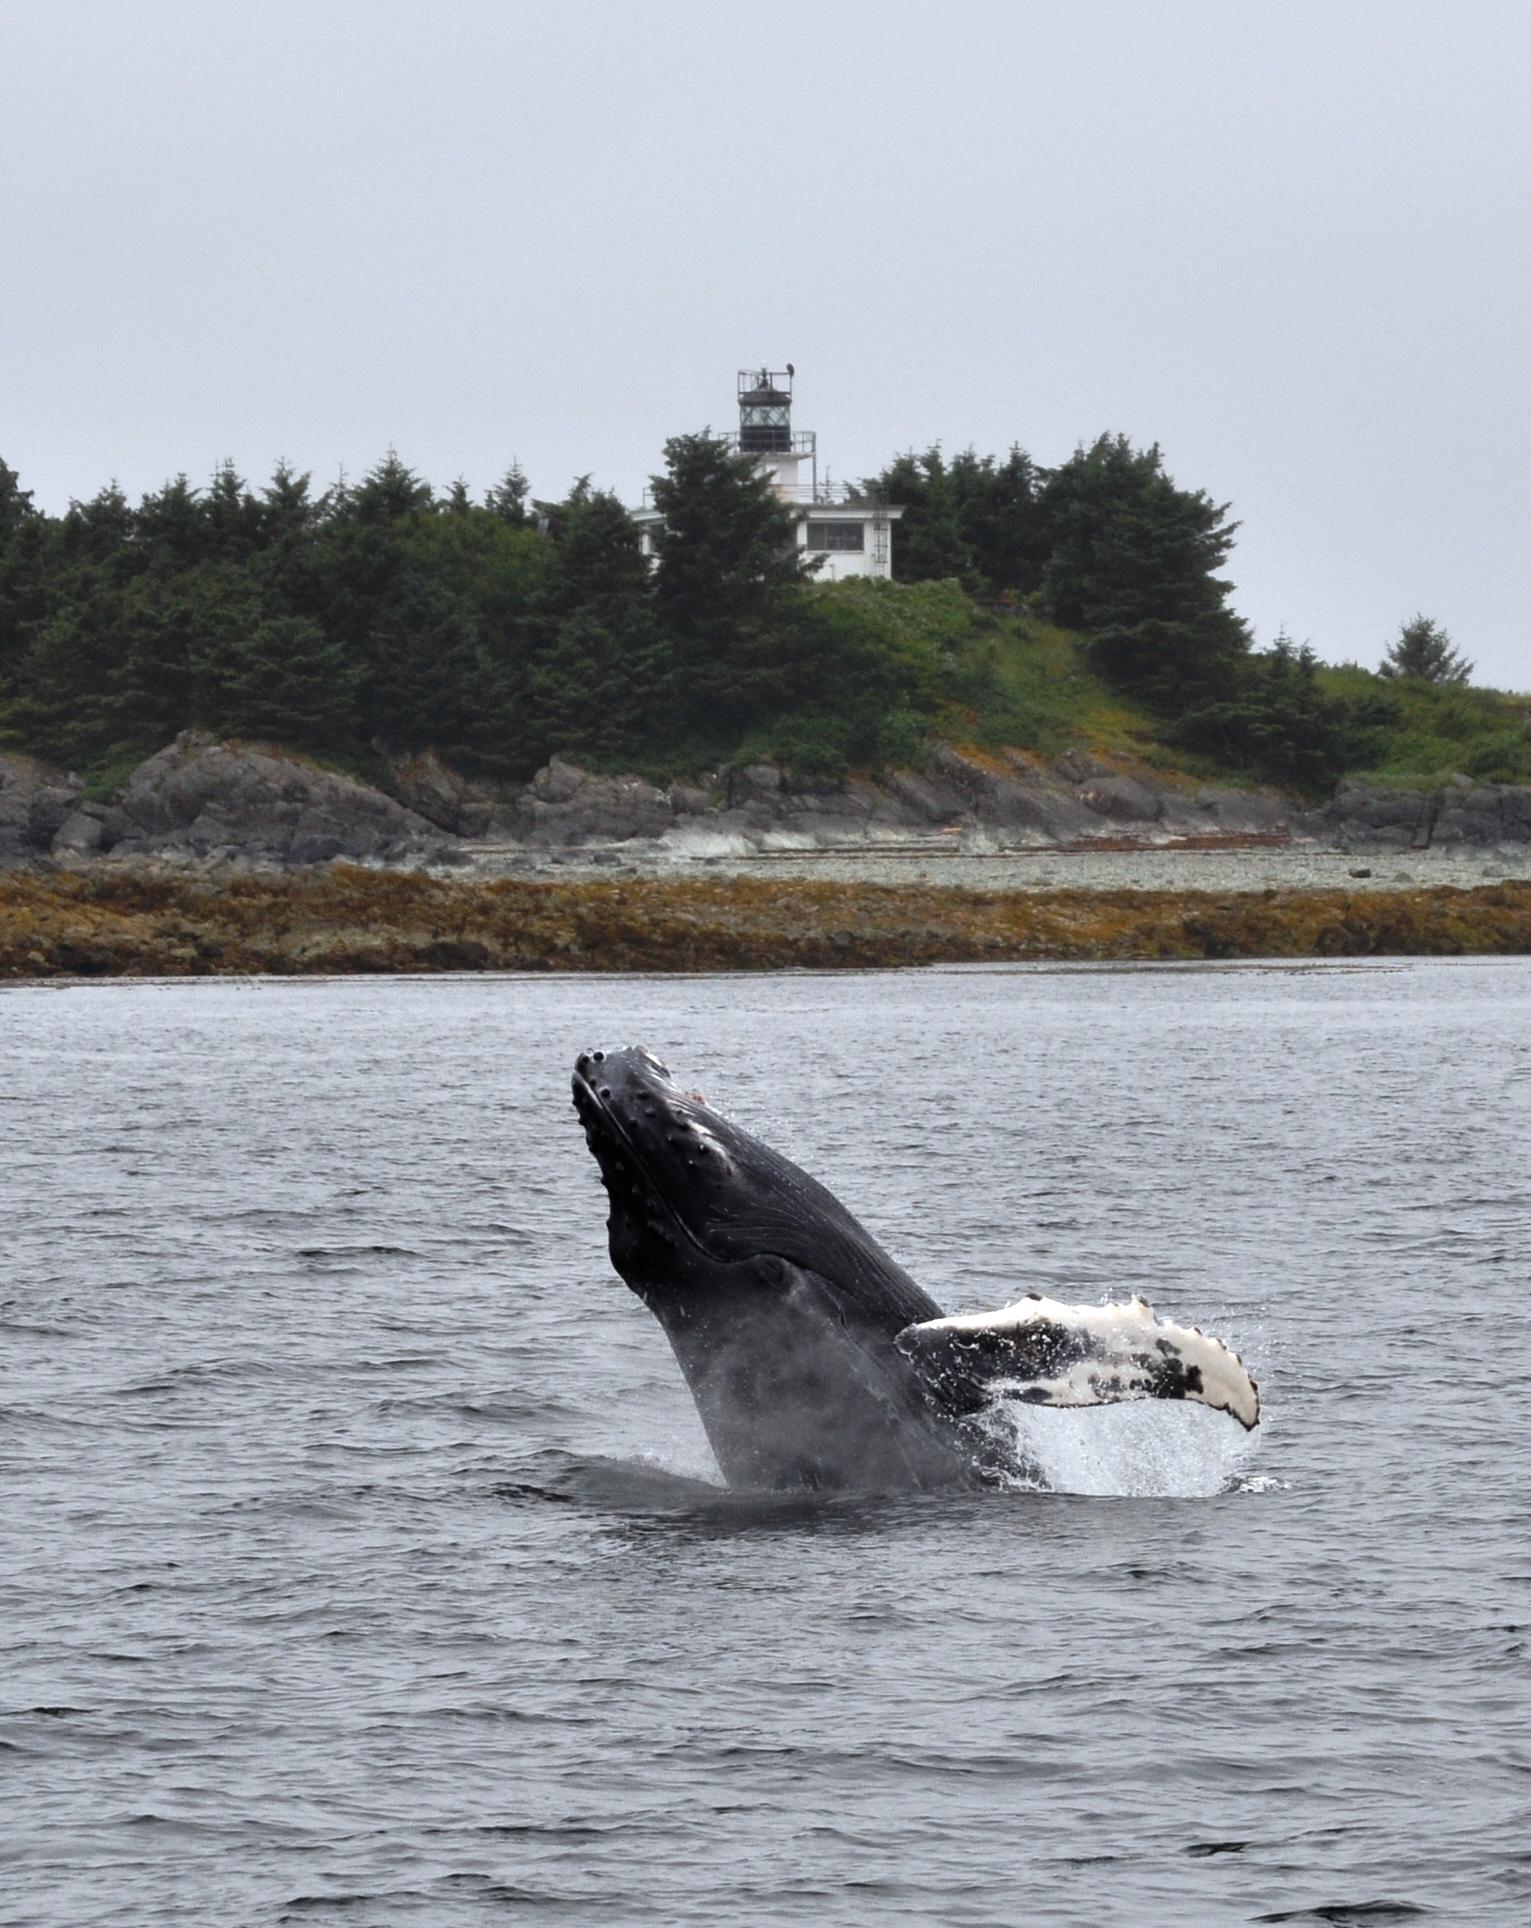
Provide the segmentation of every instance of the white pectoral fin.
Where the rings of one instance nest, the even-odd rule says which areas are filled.
[[[934,1389],[961,1409],[971,1409],[997,1397],[1056,1407],[1081,1407],[1143,1399],[1194,1400],[1231,1415],[1248,1430],[1256,1427],[1260,1414],[1258,1387],[1237,1355],[1219,1339],[1157,1317],[1148,1302],[1136,1297],[1124,1304],[1072,1305],[1032,1295],[997,1310],[928,1321],[908,1327],[896,1337],[897,1347],[917,1364]]]

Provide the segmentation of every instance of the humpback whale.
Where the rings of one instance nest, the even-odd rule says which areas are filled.
[[[661,1060],[642,1047],[582,1053],[573,1074],[573,1100],[609,1199],[609,1250],[614,1269],[658,1320],[671,1344],[726,1482],[735,1487],[840,1491],[922,1490],[995,1484],[1025,1469],[981,1417],[998,1399],[1052,1406],[1090,1406],[1144,1398],[1201,1401],[1253,1429],[1259,1419],[1259,1391],[1235,1353],[1215,1337],[1159,1319],[1141,1298],[1115,1305],[1068,1305],[1033,1293],[999,1309],[948,1316],[832,1194],[799,1167],[677,1085]]]

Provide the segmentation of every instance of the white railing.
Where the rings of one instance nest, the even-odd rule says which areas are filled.
[[[862,489],[853,484],[825,481],[815,485],[783,486],[772,490],[778,499],[795,506],[862,506],[874,511],[884,510],[889,506],[886,498],[874,492]],[[639,507],[646,509],[654,508],[652,488],[644,487]]]

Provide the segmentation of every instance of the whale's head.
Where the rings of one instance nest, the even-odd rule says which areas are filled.
[[[574,1103],[610,1199],[609,1229],[613,1264],[641,1297],[705,1288],[707,1276],[773,1257],[833,1277],[851,1297],[868,1297],[891,1318],[904,1316],[903,1288],[924,1298],[840,1201],[801,1169],[715,1110],[698,1093],[682,1091],[660,1059],[642,1046],[580,1055],[572,1078]],[[890,1283],[901,1303],[883,1308]]]

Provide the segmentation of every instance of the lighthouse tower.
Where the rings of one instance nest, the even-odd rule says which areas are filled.
[[[738,433],[721,437],[733,452],[754,458],[758,472],[768,479],[782,502],[797,509],[796,544],[813,560],[815,581],[835,581],[851,577],[890,578],[892,573],[892,526],[903,512],[875,495],[819,480],[816,433],[793,429],[791,417],[795,370],[789,362],[780,372],[763,366],[739,371],[737,387],[739,422]],[[663,520],[647,496],[635,515],[646,556],[657,555],[654,534]]]
[[[795,371],[789,363],[785,371],[741,370],[738,377],[739,430],[736,437],[729,438],[739,453],[755,455],[759,471],[769,476],[777,490],[786,500],[798,500],[802,482],[800,466],[808,461],[810,492],[816,481],[816,435],[812,432],[794,433],[791,426],[792,387]]]

